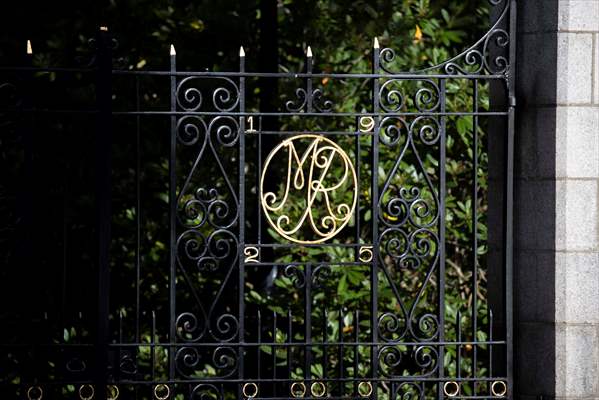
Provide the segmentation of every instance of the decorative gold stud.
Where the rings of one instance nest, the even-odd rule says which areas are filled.
[[[249,399],[256,397],[258,394],[258,387],[255,383],[249,382],[250,383],[245,383],[242,388],[242,392],[245,397]]]
[[[36,385],[37,386],[32,386],[28,388],[27,392],[27,396],[28,400],[41,400],[43,396],[43,391],[41,387]]]
[[[115,385],[107,385],[107,400],[117,400],[119,396],[120,393],[118,387]]]
[[[95,394],[95,391],[93,386],[89,384],[85,384],[80,386],[78,391],[80,399],[83,400],[92,400]]]
[[[371,382],[367,381],[363,381],[358,384],[358,395],[361,397],[370,397],[373,391],[373,387]]]
[[[491,386],[491,392],[493,396],[498,397],[502,397],[506,395],[507,391],[507,386],[505,382],[503,381],[494,381]]]
[[[154,397],[158,400],[166,400],[170,395],[170,389],[168,385],[164,384],[159,384],[154,387],[153,393],[154,391]]]
[[[326,387],[324,383],[319,381],[317,381],[312,383],[310,387],[310,391],[313,397],[321,397],[325,395],[326,393]]]
[[[304,396],[306,392],[306,387],[304,383],[302,382],[295,382],[291,385],[290,389],[290,393],[293,397],[297,398],[304,397]]]
[[[456,381],[449,381],[445,383],[443,387],[444,394],[449,397],[454,397],[458,395],[459,393],[460,386],[459,385]]]

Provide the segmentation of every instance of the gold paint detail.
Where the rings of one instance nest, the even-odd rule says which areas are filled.
[[[249,382],[250,383],[245,383],[242,388],[242,392],[245,397],[249,399],[256,397],[258,394],[258,387],[255,383]],[[250,393],[249,389],[250,390],[252,391]]]
[[[259,249],[255,247],[251,246],[249,246],[244,248],[244,253],[245,257],[244,262],[247,263],[257,263],[260,261],[258,260],[259,254]]]
[[[248,133],[255,133],[256,131],[254,128],[254,123],[253,116],[249,116],[247,119],[247,121],[250,127],[244,132]]]
[[[297,398],[304,397],[304,396],[306,392],[306,387],[304,383],[302,382],[295,382],[291,385],[290,389],[290,393],[293,397]]]
[[[83,400],[90,400],[94,398],[95,392],[95,391],[93,386],[89,384],[85,384],[80,386],[78,391],[80,399]]]
[[[168,385],[164,384],[158,384],[153,388],[154,397],[159,400],[166,400],[170,395],[170,389]]]
[[[367,263],[372,261],[373,259],[373,246],[361,246],[359,249],[359,260],[362,262]]]
[[[373,387],[371,382],[367,381],[363,381],[358,384],[358,395],[361,397],[370,397],[373,391]]]
[[[337,235],[351,219],[354,211],[358,195],[358,186],[355,170],[351,161],[345,151],[334,142],[324,137],[310,134],[302,134],[284,140],[276,146],[266,158],[260,180],[260,201],[266,217],[271,227],[281,236],[293,242],[301,244],[310,244],[321,243]],[[264,192],[264,184],[267,179],[272,179],[269,168],[275,156],[280,153],[287,154],[287,163],[285,187],[281,200],[272,192]],[[285,206],[289,208],[300,198],[293,196],[292,191],[301,195],[306,203],[305,209],[297,221],[292,222],[290,216],[286,214]],[[347,183],[351,186],[352,196],[351,206],[346,203],[332,204],[330,196],[337,190],[349,190],[342,187]],[[296,237],[301,228],[309,228],[316,237],[311,240],[303,240]],[[330,177],[329,170],[334,162],[340,164],[343,172],[340,178]],[[295,145],[304,141],[309,141],[305,151],[300,155]],[[337,179],[330,187],[325,185],[325,179]],[[314,217],[319,212],[323,212],[327,215]],[[306,179],[304,168],[308,173]],[[291,226],[287,230],[284,226]]]
[[[119,396],[120,392],[117,386],[115,385],[107,385],[107,400],[117,400]]]
[[[505,382],[503,381],[494,381],[491,386],[491,391],[493,396],[498,397],[503,397],[506,395],[507,391],[507,386]],[[499,385],[500,389],[498,391],[498,387]]]
[[[459,393],[460,386],[459,385],[456,381],[447,381],[443,386],[443,390],[445,395],[449,397],[454,397],[458,395]]]
[[[326,393],[326,387],[324,383],[319,381],[317,381],[312,383],[310,387],[310,391],[313,397],[322,397],[327,394]]]
[[[375,124],[374,118],[370,116],[365,116],[367,117],[360,117],[359,122],[359,131],[365,133],[372,132],[374,128]]]
[[[32,386],[28,388],[27,392],[27,396],[28,400],[41,400],[43,396],[43,389],[39,386]]]

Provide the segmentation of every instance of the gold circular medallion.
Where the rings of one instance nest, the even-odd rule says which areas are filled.
[[[350,220],[353,214],[358,196],[358,186],[354,166],[345,151],[334,142],[324,137],[310,134],[303,134],[286,139],[277,145],[266,158],[262,171],[260,182],[260,199],[263,210],[270,225],[279,235],[293,242],[303,244],[321,243],[337,235]],[[285,176],[279,186],[278,194],[271,191],[265,192],[264,182],[277,182],[281,175]],[[282,171],[276,166],[279,162],[288,169]]]

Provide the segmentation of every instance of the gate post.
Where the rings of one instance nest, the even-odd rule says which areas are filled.
[[[553,398],[574,399],[599,397],[599,117],[598,67],[599,0],[526,0],[518,2],[519,25],[518,74],[519,111],[515,151],[515,241],[516,341],[515,361],[518,397],[524,399]]]
[[[109,256],[111,236],[111,174],[112,114],[111,110],[112,90],[111,85],[112,63],[112,40],[106,27],[100,27],[96,37],[97,64],[96,81],[96,93],[97,115],[96,126],[95,161],[97,229],[97,265],[98,269],[97,284],[97,308],[96,357],[94,382],[97,399],[106,399],[106,387],[109,359],[108,355],[109,327]]]

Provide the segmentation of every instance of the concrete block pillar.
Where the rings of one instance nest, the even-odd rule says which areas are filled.
[[[516,136],[515,213],[515,372],[517,397],[524,399],[599,399],[599,43],[599,0],[523,0],[518,2],[518,111]]]

